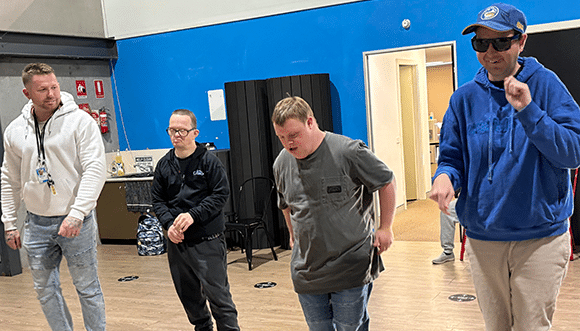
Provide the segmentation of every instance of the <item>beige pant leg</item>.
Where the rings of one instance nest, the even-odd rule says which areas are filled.
[[[567,270],[570,253],[570,236],[568,232],[559,236],[524,241],[504,242],[496,242],[482,241],[468,238],[466,245],[476,292],[487,330],[500,331],[546,330],[550,330],[558,292]]]
[[[508,242],[499,242],[483,241],[467,238],[466,241],[466,250],[478,302],[485,324],[486,331],[510,331],[512,326],[511,299],[509,286],[509,281],[510,275],[507,260],[510,246]]]
[[[564,235],[520,242],[520,245],[516,245],[511,256],[511,262],[514,266],[511,279],[512,297],[512,309],[514,317],[513,330],[519,331],[528,330],[549,330],[552,325],[552,321],[556,306],[556,302],[560,287],[566,274],[570,256],[570,235],[567,231]]]

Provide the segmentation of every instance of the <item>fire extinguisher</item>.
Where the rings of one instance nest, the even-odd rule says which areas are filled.
[[[99,120],[100,118],[99,124],[102,135],[103,134],[107,133],[109,131],[107,115],[106,109],[104,107],[100,109],[99,114]]]

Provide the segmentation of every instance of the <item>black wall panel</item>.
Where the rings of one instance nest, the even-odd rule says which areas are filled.
[[[231,174],[230,153],[229,149],[223,149],[219,150],[210,150],[209,152],[215,155],[220,161],[223,165],[225,169],[228,180],[230,183],[230,190],[231,188]],[[231,193],[229,198],[226,202],[223,210],[225,214],[233,212],[233,203],[231,197]]]
[[[272,177],[272,171],[268,164],[272,158],[268,149],[271,145],[269,122],[266,122],[267,112],[266,93],[265,95],[266,86],[265,81],[244,81],[244,82],[225,83],[226,102],[230,142],[230,160],[232,164],[232,184],[235,189],[246,179],[255,176],[261,176]]]
[[[6,242],[4,238],[1,238],[0,239],[0,276],[13,276],[22,273],[22,268],[20,259],[19,250],[14,250],[9,247]],[[4,237],[4,224],[0,221],[0,230],[3,237]]]
[[[580,84],[578,84],[578,77],[580,74],[580,61],[578,61],[578,54],[580,54],[580,28],[569,29],[529,34],[522,56],[530,56],[534,57],[547,68],[555,72],[568,89],[571,94],[578,104],[580,100]],[[574,212],[570,219],[573,234],[576,245],[580,245],[580,196],[575,193],[574,200]],[[572,180],[574,181],[574,176],[572,176]]]
[[[4,236],[4,223],[0,221],[0,233],[2,236],[0,239],[0,276],[11,276],[19,274],[22,272],[19,250],[14,250],[9,247],[6,242]],[[3,139],[3,135],[0,135],[0,164],[2,163],[4,154]],[[0,216],[2,215],[2,211],[0,209]]]
[[[530,56],[534,57],[547,68],[555,72],[566,86],[576,102],[580,102],[580,86],[578,83],[578,77],[580,74],[580,61],[578,61],[578,54],[580,54],[580,27],[575,29],[561,30],[529,34],[522,56]]]
[[[229,130],[232,192],[235,193],[244,180],[253,176],[265,176],[273,179],[273,162],[283,147],[276,136],[271,123],[271,116],[277,102],[288,96],[300,96],[310,104],[321,130],[333,131],[332,111],[330,97],[330,82],[328,74],[314,74],[274,78],[263,80],[232,82],[225,84],[225,96]],[[271,207],[268,228],[275,239],[275,244],[288,249],[288,231],[281,211],[277,207],[275,195]],[[255,249],[267,247],[266,237],[259,231],[254,244]],[[233,198],[235,204],[237,199],[234,193]]]
[[[230,151],[232,199],[235,207],[238,202],[238,190],[243,181],[251,177],[262,176],[273,178],[271,163],[272,158],[271,151],[271,136],[268,117],[268,108],[265,81],[242,81],[225,84],[226,103],[230,141]],[[277,210],[270,208],[267,227],[276,239],[276,231],[279,227]],[[267,247],[266,236],[258,230],[254,236],[254,248]],[[253,209],[252,200],[248,199],[248,205],[243,208]]]

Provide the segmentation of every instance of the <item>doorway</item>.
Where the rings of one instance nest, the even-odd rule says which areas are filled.
[[[402,127],[402,140],[404,167],[404,180],[406,200],[416,200],[420,195],[418,191],[418,174],[417,163],[420,163],[417,142],[418,140],[416,126],[419,121],[417,111],[416,96],[417,98],[417,84],[416,73],[417,69],[415,64],[405,64],[406,61],[397,61],[398,72],[400,109],[400,115]]]
[[[396,208],[406,208],[407,201],[427,199],[427,194],[431,188],[432,161],[429,134],[429,119],[434,107],[429,101],[428,92],[432,87],[428,83],[428,69],[434,67],[449,66],[450,95],[457,87],[455,41],[368,52],[363,53],[365,79],[368,137],[369,145],[373,152],[393,170],[397,179]],[[443,112],[446,108],[448,101],[447,97]],[[436,85],[441,80],[435,80]]]

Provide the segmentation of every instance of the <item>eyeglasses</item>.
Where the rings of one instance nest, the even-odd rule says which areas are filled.
[[[179,129],[167,128],[166,131],[169,136],[173,136],[177,133],[178,136],[182,137],[186,137],[191,131],[195,130],[195,128],[189,129],[190,130],[184,129]]]
[[[510,49],[513,41],[519,39],[521,35],[517,34],[511,37],[505,37],[489,39],[479,39],[474,36],[471,40],[472,45],[473,49],[477,52],[486,52],[489,47],[490,42],[496,51],[501,52],[506,51]]]

